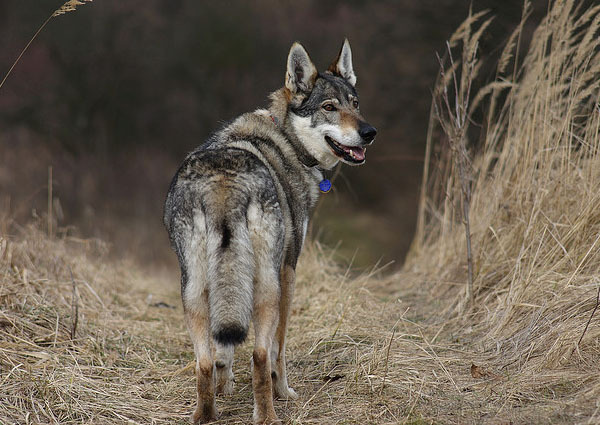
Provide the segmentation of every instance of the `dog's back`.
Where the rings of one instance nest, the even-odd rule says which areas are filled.
[[[165,220],[182,268],[182,297],[186,309],[197,303],[197,298],[206,294],[210,308],[210,329],[214,338],[224,344],[234,344],[242,342],[246,336],[252,312],[254,264],[254,250],[250,236],[250,228],[253,224],[253,211],[260,211],[272,221],[271,227],[276,238],[282,240],[283,225],[280,215],[273,184],[266,168],[256,157],[237,149],[220,149],[216,150],[201,150],[193,153],[187,158],[177,175],[168,197]]]

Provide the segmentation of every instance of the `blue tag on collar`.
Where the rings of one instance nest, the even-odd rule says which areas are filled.
[[[323,193],[327,193],[331,190],[332,186],[331,182],[327,179],[323,179],[319,184],[319,188]]]

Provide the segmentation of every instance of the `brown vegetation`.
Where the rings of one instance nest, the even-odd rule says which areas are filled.
[[[473,156],[474,179],[472,183],[471,224],[475,270],[474,291],[475,305],[461,324],[461,329],[468,329],[482,351],[489,353],[495,366],[511,375],[512,390],[519,398],[537,402],[549,398],[557,402],[566,391],[577,408],[588,407],[598,422],[600,389],[599,356],[600,326],[588,326],[600,289],[600,196],[597,188],[600,181],[600,119],[599,92],[600,60],[598,30],[600,23],[599,6],[580,11],[574,1],[557,1],[535,32],[522,65],[511,60],[520,46],[520,28],[511,36],[500,61],[496,81],[484,88],[474,99],[490,96],[479,146]],[[452,316],[465,309],[465,267],[464,263],[465,241],[460,229],[461,215],[457,208],[461,193],[459,172],[445,157],[436,162],[430,157],[431,171],[426,177],[426,187],[422,198],[418,233],[406,268],[434,279],[430,292],[444,298],[441,313]]]

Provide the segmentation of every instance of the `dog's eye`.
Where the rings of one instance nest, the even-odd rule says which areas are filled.
[[[322,108],[325,110],[331,112],[336,110],[336,107],[331,103],[327,103],[322,106]]]
[[[357,100],[353,100],[353,102],[352,103],[354,108],[358,108],[359,106],[359,104]]]

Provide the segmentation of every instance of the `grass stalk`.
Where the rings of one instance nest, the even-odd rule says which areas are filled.
[[[65,2],[62,6],[54,11],[43,23],[34,34],[22,50],[7,72],[3,78],[0,82],[0,89],[1,89],[12,72],[15,67],[19,62],[25,53],[33,42],[41,32],[52,19],[58,16],[75,10],[78,5],[82,5],[85,2],[90,2],[93,0],[70,0]]]

